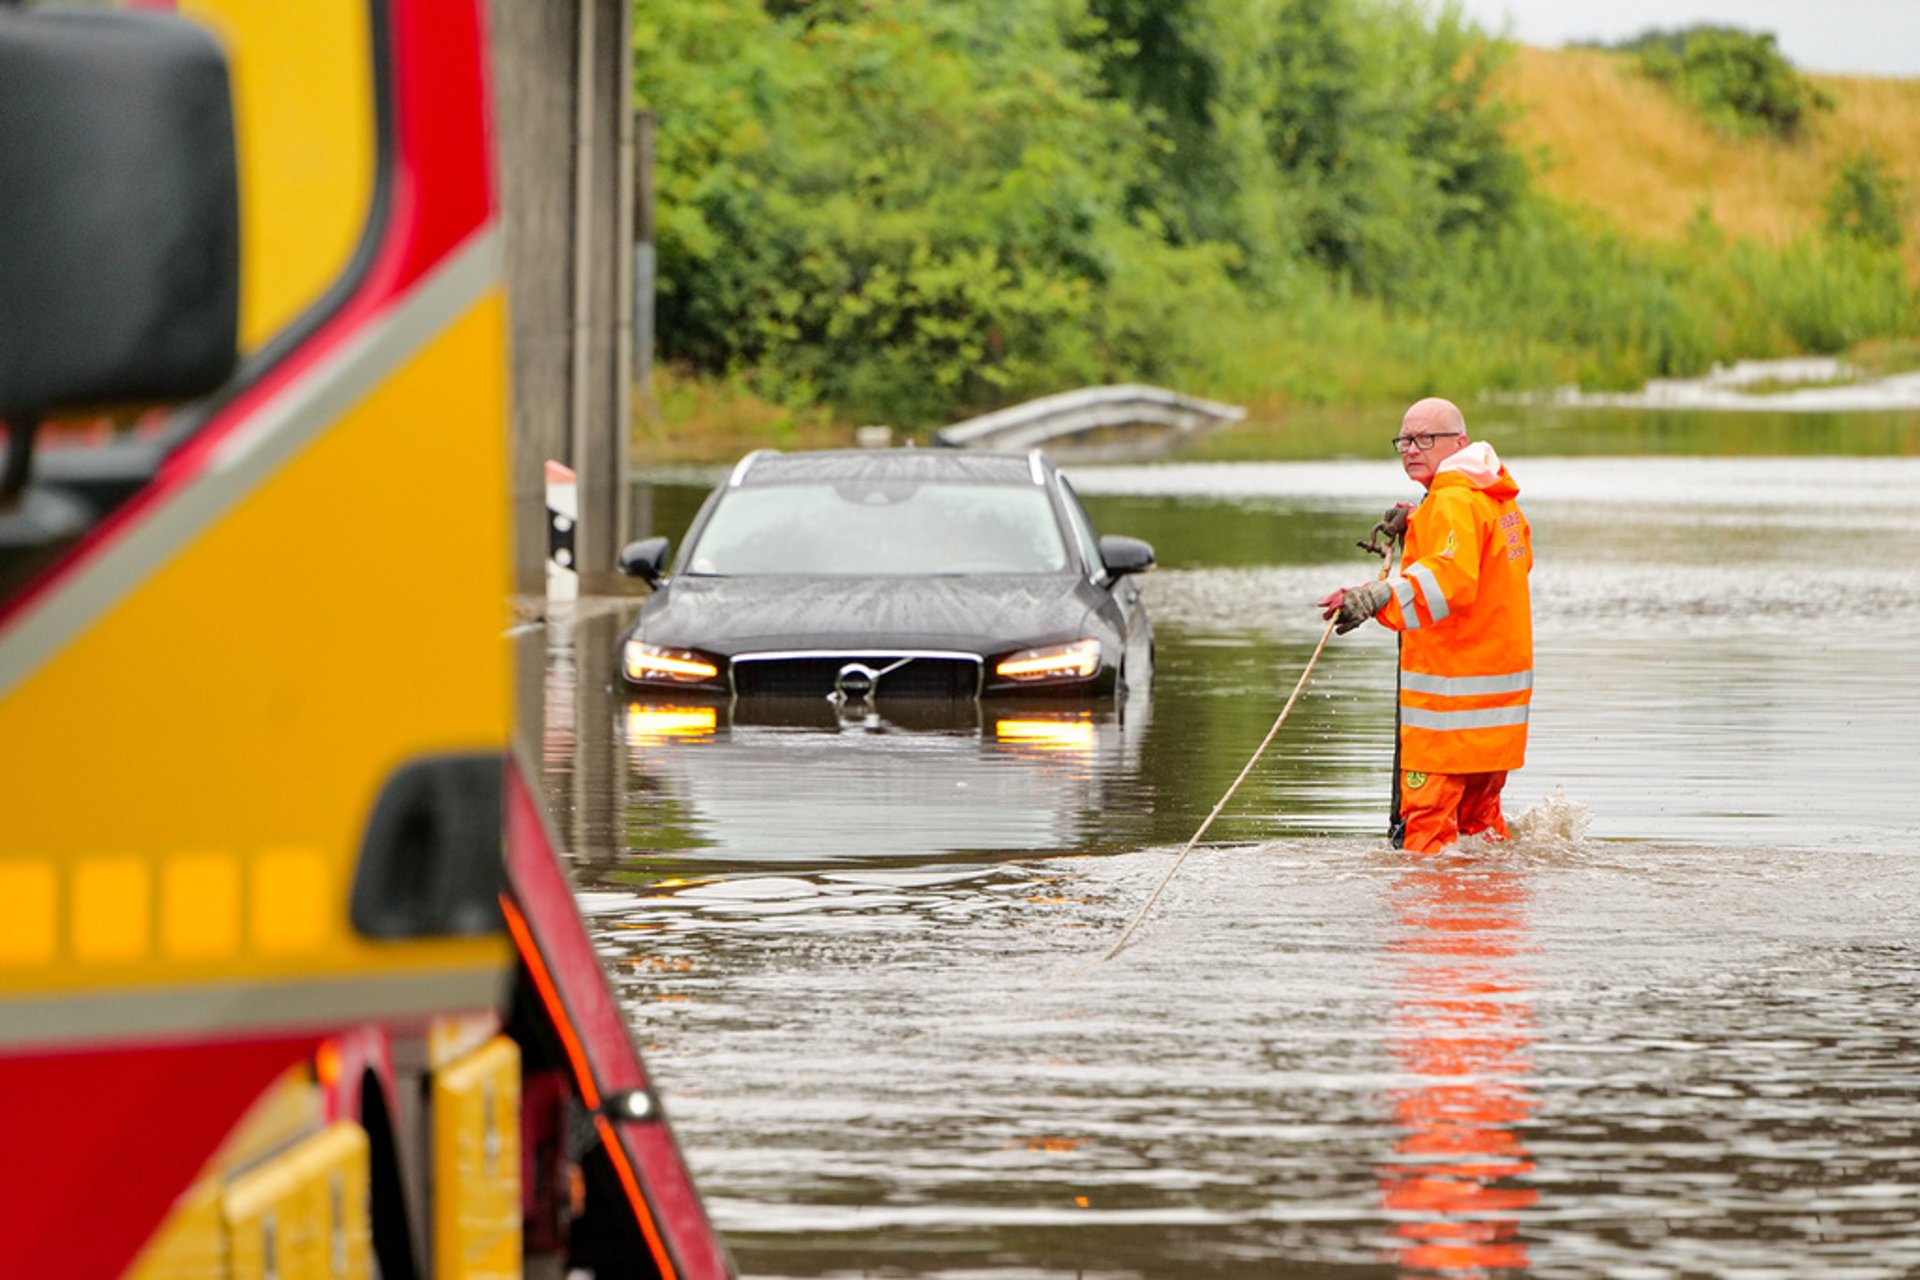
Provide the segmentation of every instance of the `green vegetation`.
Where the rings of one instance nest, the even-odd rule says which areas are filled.
[[[1905,188],[1879,156],[1861,151],[1845,161],[1825,201],[1826,225],[1831,236],[1848,238],[1884,249],[1900,248],[1910,207]]]
[[[1737,394],[1753,397],[1768,397],[1791,391],[1832,388],[1856,385],[1860,379],[1859,373],[1848,365],[1830,376],[1797,378],[1771,377],[1737,384],[1731,388]]]
[[[1214,243],[1179,244],[1128,205],[1132,180],[1151,166],[1151,140],[1138,115],[1100,90],[1095,62],[1076,49],[1097,27],[1075,4],[900,0],[875,8],[849,1],[776,12],[752,0],[675,0],[641,10],[640,82],[659,111],[661,326],[665,353],[705,370],[739,372],[761,393],[790,404],[825,400],[852,418],[919,422],[1132,369],[1146,377],[1170,375],[1200,340],[1190,323],[1211,293],[1226,296],[1228,247]]]
[[[1872,340],[1856,345],[1849,354],[1848,363],[1860,372],[1862,377],[1879,378],[1920,369],[1920,341],[1908,339],[1894,341]]]
[[[1839,351],[1858,341],[1920,336],[1920,309],[1880,210],[1900,221],[1898,185],[1867,167],[1837,196],[1831,232],[1776,249],[1721,236],[1706,217],[1678,244],[1627,239],[1540,195],[1508,131],[1516,108],[1497,89],[1508,50],[1443,5],[1436,14],[1414,0],[651,0],[635,16],[641,100],[657,112],[661,352],[677,371],[662,396],[665,419],[717,405],[732,429],[811,439],[822,418],[923,427],[1065,387],[1117,380],[1154,381],[1275,411],[1288,405],[1366,403],[1566,384],[1619,387],[1737,357]]]
[[[1711,121],[1740,133],[1762,133],[1787,142],[1801,135],[1815,110],[1830,110],[1834,103],[1819,89],[1799,74],[1779,51],[1771,33],[1751,33],[1728,27],[1704,25],[1671,32],[1650,31],[1621,46],[1637,55],[1643,71],[1694,104]]]

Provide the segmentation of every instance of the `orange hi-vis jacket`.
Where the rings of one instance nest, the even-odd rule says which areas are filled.
[[[1515,503],[1519,488],[1487,442],[1474,442],[1441,462],[1427,493],[1408,519],[1401,572],[1388,580],[1394,596],[1374,617],[1402,635],[1399,709],[1402,770],[1452,774],[1514,770],[1523,765],[1533,667],[1529,574],[1533,561],[1529,524]]]

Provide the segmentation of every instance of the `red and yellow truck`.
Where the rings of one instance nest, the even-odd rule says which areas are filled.
[[[729,1271],[581,922],[527,770],[510,749],[508,351],[485,15],[479,0],[183,0],[122,10],[0,9],[0,739],[0,1276],[254,1277],[599,1275],[718,1276]]]

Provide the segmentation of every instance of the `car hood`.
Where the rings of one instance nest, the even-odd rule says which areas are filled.
[[[681,576],[671,580],[645,605],[634,633],[654,644],[701,649],[724,656],[774,649],[828,649],[850,651],[895,648],[944,649],[982,654],[1083,636],[1097,624],[1091,602],[1081,594],[1085,581],[1069,574],[906,579],[719,577]]]

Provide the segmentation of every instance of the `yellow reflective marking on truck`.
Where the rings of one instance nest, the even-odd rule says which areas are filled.
[[[47,967],[63,960],[87,965],[120,965],[156,958],[205,961],[236,957],[245,949],[264,956],[297,955],[324,947],[334,926],[335,902],[328,859],[316,849],[267,849],[250,858],[228,852],[192,851],[160,857],[157,877],[148,858],[140,855],[98,855],[73,861],[67,895],[66,947],[62,949],[60,868],[50,860],[0,860],[0,967]]]
[[[72,890],[72,946],[75,957],[86,963],[118,963],[144,959],[151,948],[153,905],[153,876],[144,859],[129,854],[81,858],[74,872]]]
[[[216,852],[195,852],[176,855],[164,860],[161,877],[160,928],[162,952],[176,959],[219,959],[237,954],[241,946],[241,861],[234,855]]]
[[[261,854],[252,864],[249,888],[249,936],[255,949],[268,955],[294,955],[315,951],[326,943],[336,906],[327,860],[317,851],[304,849],[276,849]]]
[[[46,965],[54,959],[58,944],[58,877],[54,864],[44,860],[0,860],[0,967]]]

